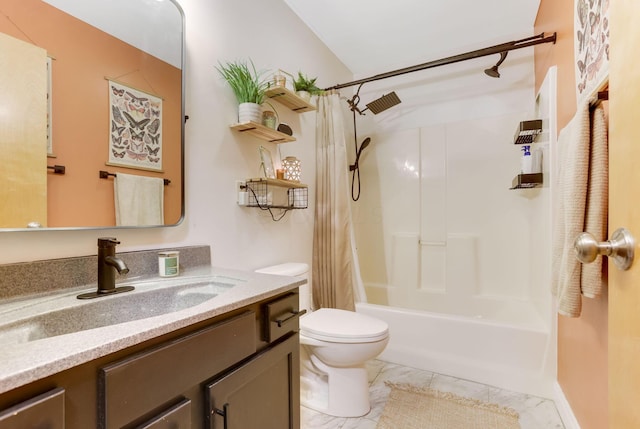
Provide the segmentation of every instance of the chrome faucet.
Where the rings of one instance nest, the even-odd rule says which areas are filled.
[[[115,255],[115,251],[116,245],[121,243],[116,238],[110,237],[98,238],[98,283],[96,292],[82,294],[77,296],[78,299],[87,299],[119,293],[130,291],[135,288],[131,286],[115,287],[115,270],[120,274],[127,274],[129,270],[124,261]]]

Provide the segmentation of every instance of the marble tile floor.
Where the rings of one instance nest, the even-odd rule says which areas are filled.
[[[357,418],[344,418],[329,416],[301,406],[301,429],[375,429],[378,420],[383,410],[390,389],[384,383],[388,381],[399,383],[408,383],[454,393],[459,395],[495,403],[515,409],[520,415],[520,423],[521,429],[565,429],[553,400],[504,390],[494,387],[466,380],[385,362],[378,360],[372,360],[367,365],[369,377],[371,400],[371,410],[367,415]]]

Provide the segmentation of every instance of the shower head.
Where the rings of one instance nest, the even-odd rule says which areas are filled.
[[[363,141],[360,146],[356,151],[356,158],[354,164],[353,164],[349,166],[350,171],[352,171],[356,170],[359,166],[359,159],[364,149],[369,145],[371,141],[371,137],[366,137]]]
[[[500,74],[498,70],[499,67],[506,58],[508,51],[504,51],[500,53],[500,58],[498,62],[494,66],[489,69],[484,70],[485,74],[491,77],[498,78],[500,77]]]
[[[368,136],[362,143],[360,147],[357,152],[357,156],[359,157],[359,156],[366,147],[370,144],[371,140]]]
[[[401,101],[396,94],[395,91],[393,91],[371,102],[366,105],[368,110],[375,114],[380,113],[402,102]]]

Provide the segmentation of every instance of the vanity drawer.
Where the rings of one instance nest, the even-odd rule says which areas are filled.
[[[242,314],[162,345],[136,354],[102,368],[99,372],[99,422],[104,429],[119,428],[161,405],[179,396],[189,388],[223,371],[256,351],[256,316],[254,311],[248,311]]]
[[[32,428],[51,429],[64,429],[64,394],[65,392],[63,388],[58,388],[32,398],[3,411],[0,411],[0,429]]]
[[[271,342],[291,332],[298,331],[299,327],[299,317],[307,311],[305,310],[299,311],[299,297],[298,293],[290,293],[276,300],[264,304],[264,318],[263,341]]]

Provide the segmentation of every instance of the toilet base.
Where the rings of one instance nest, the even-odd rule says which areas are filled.
[[[350,367],[338,368],[327,366],[316,357],[307,355],[309,359],[301,365],[301,405],[326,414],[338,417],[360,417],[367,414],[370,410],[368,378],[364,364]]]

